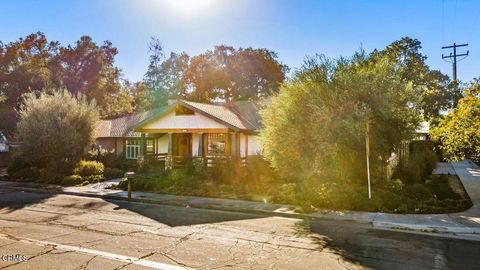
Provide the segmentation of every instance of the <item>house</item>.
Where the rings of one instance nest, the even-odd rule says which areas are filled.
[[[9,147],[8,142],[6,138],[2,132],[0,132],[0,152],[9,152]]]
[[[0,167],[4,167],[8,166],[9,163],[12,155],[10,146],[8,141],[5,135],[1,132],[0,133]]]
[[[156,160],[165,161],[165,166],[169,168],[182,161],[185,157],[193,157],[205,159],[207,163],[216,158],[236,158],[243,161],[249,156],[261,154],[261,148],[257,135],[261,125],[258,110],[258,106],[250,102],[238,102],[218,104],[210,104],[200,103],[183,100],[169,101],[169,106],[150,111],[108,120],[100,120],[95,128],[96,147],[111,151],[128,159]]]

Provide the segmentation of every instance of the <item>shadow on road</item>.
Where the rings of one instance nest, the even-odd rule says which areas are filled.
[[[185,226],[209,223],[216,223],[228,221],[263,218],[264,216],[260,215],[235,212],[230,212],[195,208],[160,205],[141,203],[133,203],[125,201],[105,199],[108,202],[117,205],[116,210],[125,209],[149,218],[171,227],[180,226]]]
[[[46,193],[29,193],[21,191],[13,191],[15,192],[5,190],[0,186],[0,211],[4,213],[10,213],[28,206],[36,204],[41,203],[54,196],[54,194]]]
[[[352,222],[317,220],[306,220],[297,224],[297,233],[308,233],[321,249],[326,249],[338,255],[349,264],[376,269],[477,269],[480,262],[480,242],[454,239],[399,232],[372,229],[369,224],[360,224]]]

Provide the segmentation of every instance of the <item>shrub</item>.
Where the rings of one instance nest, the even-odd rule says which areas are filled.
[[[404,186],[403,182],[399,179],[392,179],[386,184],[386,188],[391,191],[394,192],[398,193],[398,192],[402,191],[402,190]]]
[[[102,175],[89,175],[91,176],[87,176],[83,177],[84,182],[93,183],[97,183],[105,180],[105,177]]]
[[[26,167],[28,168],[18,169],[12,174],[9,173],[15,181],[38,181],[40,174],[40,170],[36,167]]]
[[[295,204],[296,202],[296,190],[297,184],[295,183],[285,183],[280,186],[277,192],[274,196],[274,201],[276,202],[288,204]]]
[[[26,95],[22,104],[21,104],[19,113],[20,119],[17,125],[17,139],[22,142],[19,147],[16,154],[22,158],[28,165],[35,166],[39,168],[48,168],[51,172],[64,173],[70,173],[75,164],[80,160],[84,153],[85,148],[91,145],[95,122],[98,118],[96,106],[85,99],[75,97],[66,90],[56,90],[46,89],[41,93],[33,92]]]
[[[39,170],[39,176],[38,180],[43,183],[55,184],[59,184],[61,183],[65,176],[64,174],[58,173],[50,169],[44,168],[43,168]]]
[[[61,184],[65,186],[70,186],[79,185],[83,183],[84,182],[83,178],[79,175],[70,175],[72,176],[67,176],[62,180]]]
[[[76,166],[74,169],[74,174],[81,175],[79,176],[86,177],[96,175],[102,175],[104,172],[104,166],[102,163],[95,161],[91,161],[81,160]]]
[[[124,176],[124,171],[120,169],[114,168],[105,167],[103,175],[104,175],[106,179],[109,179],[120,178]]]
[[[432,194],[431,192],[425,185],[421,184],[413,184],[415,185],[406,186],[403,191],[404,194],[408,197],[414,200],[423,201],[432,198]]]

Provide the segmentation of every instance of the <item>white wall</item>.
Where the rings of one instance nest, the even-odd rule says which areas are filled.
[[[200,135],[198,134],[192,134],[192,156],[198,156],[198,150]]]
[[[262,154],[262,147],[260,142],[258,136],[253,135],[249,135],[248,138],[248,155],[257,155]]]
[[[168,139],[168,134],[165,134],[159,138],[157,138],[158,147],[157,150],[157,154],[162,153],[168,153],[168,143],[169,137]]]
[[[147,129],[197,129],[220,128],[227,128],[226,126],[200,114],[196,112],[192,115],[175,115],[175,110],[166,115],[142,127],[142,128]]]
[[[248,155],[256,155],[262,152],[262,149],[260,143],[258,139],[258,136],[252,135],[248,135],[248,150]],[[245,146],[246,148],[245,138],[247,135],[241,134],[240,135],[240,151],[241,157],[245,157]]]

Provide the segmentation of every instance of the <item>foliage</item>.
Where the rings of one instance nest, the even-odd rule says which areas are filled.
[[[152,39],[149,45],[150,51],[150,63],[143,82],[149,90],[138,95],[144,108],[150,108],[166,104],[168,99],[183,98],[203,102],[212,102],[218,100],[258,100],[269,96],[277,92],[280,84],[285,80],[285,74],[289,69],[277,60],[277,54],[267,49],[242,48],[236,49],[229,46],[216,46],[213,51],[207,51],[202,54],[192,57],[183,52],[179,54],[173,52],[166,58],[161,44],[158,39]]]
[[[186,87],[183,78],[188,67],[190,58],[185,52],[179,54],[172,52],[167,59],[165,57],[162,45],[158,39],[152,38],[149,44],[150,58],[149,66],[144,78],[144,84],[149,91],[143,91],[139,97],[141,99],[140,103],[142,108],[155,108],[167,104],[168,99],[173,99],[187,96],[186,95]]]
[[[87,152],[86,160],[94,160],[103,163],[105,167],[116,168],[125,171],[137,171],[137,164],[136,160],[126,160],[123,156],[115,154],[115,152],[104,149],[94,148]]]
[[[106,179],[112,179],[119,178],[123,177],[125,172],[123,170],[115,168],[112,168],[106,167],[103,174]]]
[[[449,161],[455,161],[462,160],[466,158],[470,159],[476,162],[480,162],[480,82],[475,80],[465,92],[465,97],[460,100],[457,107],[448,113],[442,121],[436,126],[431,129],[432,138],[440,143],[440,147],[444,158]]]
[[[411,82],[415,87],[415,91],[418,99],[412,104],[422,111],[427,120],[439,117],[441,112],[449,109],[455,107],[458,101],[462,96],[462,91],[458,84],[450,81],[449,77],[437,70],[430,70],[429,66],[425,62],[427,57],[420,53],[421,43],[419,40],[408,37],[404,37],[392,43],[383,50],[373,52],[371,57],[378,58],[387,58],[391,62],[401,67],[400,72],[400,78],[407,82]]]
[[[101,175],[103,174],[105,169],[103,164],[99,162],[95,161],[91,161],[81,160],[76,166],[73,171],[74,173],[83,177],[85,177],[95,175]]]
[[[438,158],[435,152],[431,148],[427,147],[411,147],[410,153],[407,159],[401,161],[396,170],[394,176],[401,179],[403,183],[408,184],[406,185],[424,183],[427,176],[429,176],[435,168],[438,161]]]
[[[232,47],[223,45],[221,46],[216,46],[213,51],[208,51],[192,58],[189,65],[184,78],[185,82],[194,89],[190,95],[193,100],[200,101],[211,101],[219,99],[228,101],[235,100],[258,100],[270,96],[278,91],[280,85],[285,79],[285,74],[289,69],[277,61],[277,54],[267,49],[239,48],[238,50]]]
[[[387,182],[386,186],[386,190],[387,189],[393,192],[399,192],[403,190],[404,186],[403,182],[399,179],[391,179],[391,180]]]
[[[350,59],[329,60],[322,56],[307,59],[302,68],[296,72],[292,81],[283,85],[278,95],[272,98],[266,109],[261,112],[264,126],[261,132],[261,139],[265,155],[279,172],[288,179],[304,180],[317,177],[331,181],[362,181],[366,178],[365,157],[365,129],[367,121],[370,127],[371,167],[375,180],[382,180],[381,175],[384,163],[394,149],[401,141],[409,138],[418,124],[419,112],[408,105],[415,99],[413,84],[399,80],[400,68],[385,59],[371,58],[361,52],[356,54]]]
[[[87,36],[83,36],[73,45],[62,46],[58,41],[49,41],[43,33],[37,32],[4,45],[0,40],[0,98],[5,101],[0,103],[0,130],[9,135],[13,134],[19,116],[16,112],[20,107],[22,95],[35,91],[65,88],[75,96],[82,93],[90,102],[94,100],[98,105],[103,116],[112,116],[122,114],[130,111],[127,95],[121,91],[120,78],[120,70],[114,66],[114,59],[118,51],[110,42],[106,41],[100,46]],[[113,100],[116,104],[112,105]]]
[[[52,94],[41,93],[39,94],[33,93],[26,95],[19,112],[20,118],[17,129],[17,134],[18,140],[22,142],[16,154],[15,163],[19,162],[26,166],[35,166],[39,168],[48,168],[54,172],[69,173],[73,167],[80,159],[83,155],[85,148],[89,146],[92,141],[94,126],[97,119],[97,111],[95,105],[86,101],[83,97],[78,99],[65,90],[52,90]],[[15,169],[19,169],[17,164]]]
[[[79,175],[70,175],[72,176],[68,176],[64,177],[64,178],[61,183],[64,186],[74,186],[82,184],[84,181],[83,177]]]

